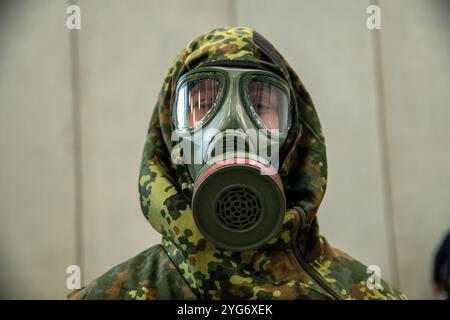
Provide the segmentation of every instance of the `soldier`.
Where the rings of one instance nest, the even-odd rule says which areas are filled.
[[[154,229],[162,235],[162,242],[114,268],[70,296],[75,299],[402,299],[407,298],[382,280],[377,286],[366,286],[367,277],[366,266],[329,244],[319,233],[317,213],[325,192],[327,180],[326,150],[320,122],[311,98],[295,72],[278,51],[259,33],[245,26],[216,29],[194,39],[176,58],[166,76],[150,122],[140,169],[139,188],[142,211]],[[277,153],[279,165],[257,152],[264,143]],[[194,147],[191,153],[179,139]],[[256,130],[260,135],[250,136],[247,130]]]

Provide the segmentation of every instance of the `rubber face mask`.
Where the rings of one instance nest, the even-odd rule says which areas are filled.
[[[172,160],[187,167],[194,183],[192,187],[192,207],[195,223],[204,237],[219,247],[227,250],[240,251],[255,249],[263,245],[281,228],[286,208],[286,202],[282,183],[278,173],[279,151],[285,140],[290,126],[291,103],[288,86],[284,80],[275,74],[268,71],[253,69],[214,67],[197,68],[184,75],[178,81],[172,109],[173,134],[172,141],[176,141],[175,149],[179,155],[178,161],[172,154]]]

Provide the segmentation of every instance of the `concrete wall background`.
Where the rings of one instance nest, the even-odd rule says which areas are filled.
[[[339,1],[204,1],[134,1],[132,6],[124,1],[77,1],[82,13],[82,30],[69,32],[65,27],[67,1],[3,1],[0,9],[0,298],[65,298],[66,266],[76,264],[82,267],[83,282],[87,282],[117,264],[158,242],[159,238],[140,213],[137,188],[138,168],[148,122],[165,73],[175,55],[195,36],[216,27],[237,24],[253,27],[269,39],[295,68],[313,97],[325,130],[329,161],[329,187],[319,214],[322,233],[335,245],[368,264],[380,265],[383,276],[413,298],[431,298],[430,272],[434,250],[450,225],[450,149],[447,141],[450,136],[449,84],[450,38],[449,5],[444,0],[381,1],[382,32],[370,31],[366,27],[368,1],[351,0]]]

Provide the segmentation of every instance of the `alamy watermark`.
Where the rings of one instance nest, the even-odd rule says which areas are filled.
[[[67,29],[72,30],[74,29],[79,30],[81,29],[81,10],[79,6],[77,5],[69,5],[66,10],[66,13],[70,15],[66,18],[66,25]]]
[[[366,13],[370,16],[368,16],[366,21],[366,25],[369,30],[372,30],[377,29],[377,30],[381,29],[381,8],[377,5],[369,5],[366,10]]]
[[[237,157],[244,155],[251,155],[256,156],[258,160],[272,167],[273,169],[278,170],[279,166],[279,156],[280,134],[278,130],[255,129],[251,128],[244,131],[243,129],[227,129],[223,131],[216,129],[201,129],[197,130],[192,133],[175,130],[172,133],[171,140],[174,144],[172,148],[172,162],[179,165],[186,164],[197,164],[201,165],[206,164],[210,165],[216,162],[229,160],[233,161],[229,158],[230,152]],[[264,171],[261,171],[262,174],[268,174]]]
[[[381,283],[381,268],[377,265],[369,265],[366,270],[366,273],[370,275],[369,276],[366,281],[366,287],[371,290],[375,289],[379,289],[379,290],[383,289],[383,287]]]
[[[81,287],[81,268],[77,265],[69,265],[66,269],[66,274],[70,275],[66,278],[66,285],[67,289],[72,290],[80,289]]]

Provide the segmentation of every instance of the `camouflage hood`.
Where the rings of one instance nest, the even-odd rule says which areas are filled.
[[[259,34],[248,28],[231,28],[227,29],[217,29],[195,39],[178,55],[165,78],[150,124],[141,165],[139,186],[141,206],[144,214],[153,227],[166,238],[181,248],[192,245],[198,246],[198,242],[210,247],[201,236],[193,222],[190,206],[190,199],[186,199],[181,191],[183,183],[193,183],[184,166],[176,166],[171,162],[172,145],[171,106],[177,81],[186,72],[203,65],[226,63],[232,62],[239,65],[252,64],[261,65],[285,78],[289,85],[292,97],[296,100],[296,107],[293,111],[293,122],[281,155],[282,162],[279,170],[286,192],[288,208],[298,207],[297,220],[305,230],[314,223],[317,210],[325,192],[327,171],[325,145],[319,120],[310,97],[295,72],[273,46]],[[293,217],[286,219],[286,231],[292,231]],[[270,243],[275,244],[278,240],[287,239],[278,235]]]
[[[167,254],[194,293],[199,298],[345,298],[365,296],[360,278],[366,274],[363,265],[329,246],[325,239],[319,236],[316,215],[326,189],[327,175],[326,151],[322,129],[313,102],[298,76],[278,51],[263,37],[252,29],[241,27],[216,29],[194,39],[175,59],[166,76],[151,119],[142,159],[139,182],[140,200],[143,213],[154,229],[162,235],[162,244]],[[292,125],[281,153],[282,160],[279,171],[285,188],[288,208],[281,231],[261,249],[241,252],[226,251],[216,247],[204,238],[195,225],[190,205],[190,199],[183,194],[182,185],[193,183],[185,167],[174,165],[171,160],[172,143],[171,108],[178,79],[189,70],[209,64],[224,64],[229,63],[262,66],[283,77],[289,85],[291,94],[296,103],[292,116]],[[338,274],[343,264],[361,265],[357,275],[350,272]],[[374,290],[374,297],[381,292]]]

